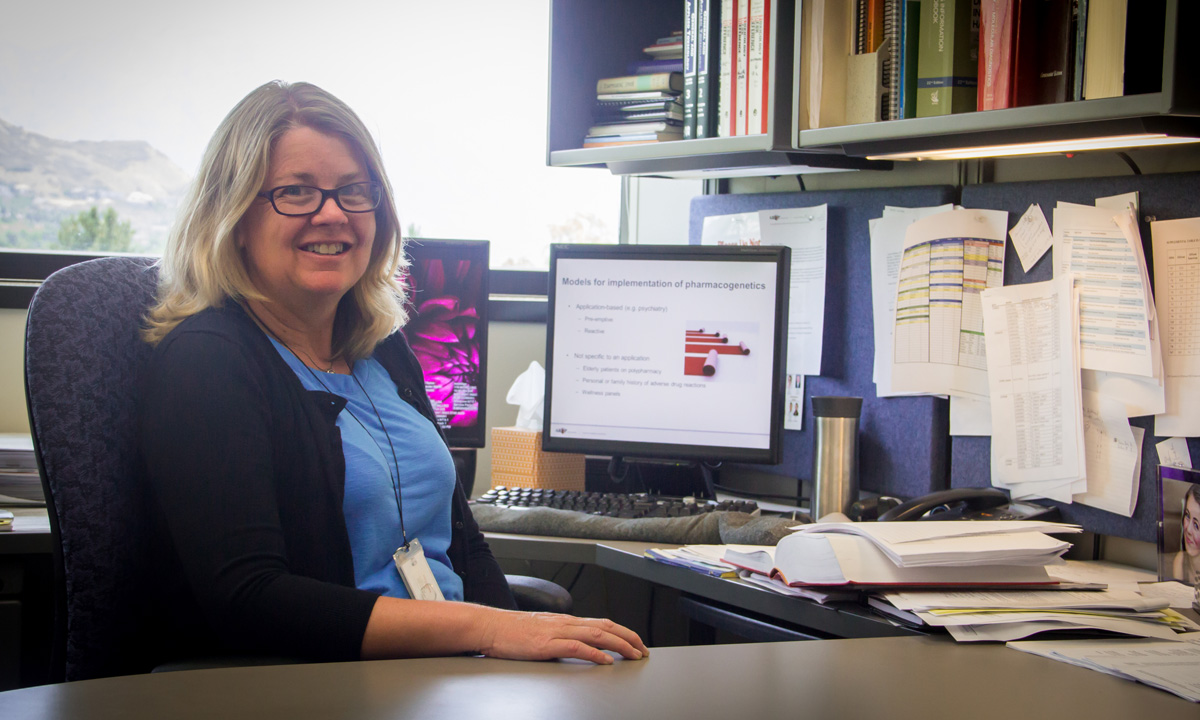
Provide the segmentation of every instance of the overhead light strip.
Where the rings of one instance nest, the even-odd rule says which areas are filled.
[[[867,156],[869,160],[954,160],[1067,153],[1094,150],[1106,150],[1184,144],[1200,142],[1200,138],[1168,136],[1164,134],[1137,134],[1131,135],[996,145],[919,151]]]

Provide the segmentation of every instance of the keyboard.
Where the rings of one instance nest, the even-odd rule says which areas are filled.
[[[663,518],[695,516],[718,511],[732,511],[756,514],[759,508],[754,501],[736,500],[713,501],[688,497],[676,497],[644,494],[609,493],[533,488],[511,488],[496,486],[472,502],[479,504],[512,508],[547,507],[618,518]]]

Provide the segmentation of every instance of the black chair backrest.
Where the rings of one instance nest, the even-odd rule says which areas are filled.
[[[150,259],[114,256],[85,262],[58,271],[45,280],[30,304],[25,341],[25,380],[30,423],[55,542],[56,616],[53,679],[77,680],[149,670],[146,650],[151,631],[144,610],[146,591],[154,581],[148,569],[149,512],[137,479],[136,407],[140,376],[152,349],[138,336],[146,312],[153,299],[158,274]]]

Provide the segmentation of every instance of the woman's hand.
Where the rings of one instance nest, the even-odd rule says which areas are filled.
[[[648,649],[635,632],[607,619],[581,618],[569,615],[496,610],[488,614],[483,630],[481,653],[491,657],[524,660],[546,660],[560,658],[576,658],[600,664],[612,664],[614,659],[602,650],[613,651],[628,659],[635,660],[648,656]]]

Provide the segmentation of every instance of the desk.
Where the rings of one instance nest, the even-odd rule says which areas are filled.
[[[49,657],[53,623],[53,543],[46,508],[10,508],[14,516],[13,529],[0,533],[0,690],[44,682],[48,676]]]
[[[825,720],[852,718],[1032,720],[1153,718],[1157,720],[1196,719],[1197,706],[1167,693],[1099,673],[996,646],[958,645],[944,638],[877,638],[654,649],[646,661],[619,661],[608,668],[573,662],[527,663],[467,657],[221,669],[134,676],[37,687],[0,693],[5,716],[27,720],[62,718],[104,720],[108,718],[262,720],[277,718],[482,718],[603,720],[649,717],[703,719],[810,717]]]
[[[655,584],[672,588],[683,593],[805,629],[823,637],[854,638],[908,636],[916,633],[895,626],[860,606],[843,604],[823,606],[814,602],[770,592],[741,581],[711,577],[694,571],[649,560],[643,556],[645,550],[654,547],[679,547],[671,544],[531,536],[497,533],[484,533],[494,555],[499,558],[590,564]]]

